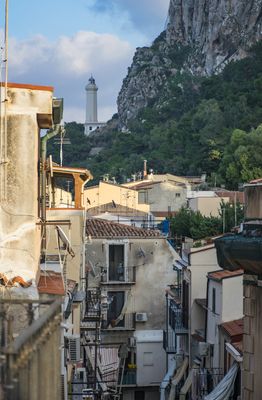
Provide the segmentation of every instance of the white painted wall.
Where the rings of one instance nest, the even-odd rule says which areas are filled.
[[[243,317],[243,275],[223,280],[223,288],[222,311],[222,322],[227,322],[232,320],[239,319]]]
[[[136,340],[137,356],[136,364],[137,362],[137,386],[148,386],[152,385],[155,386],[160,384],[166,372],[165,369],[165,351],[163,350],[162,335],[162,331],[157,330],[155,331],[143,331],[135,332]]]

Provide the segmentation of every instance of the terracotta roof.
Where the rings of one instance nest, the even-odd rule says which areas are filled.
[[[238,276],[243,275],[244,272],[243,269],[239,269],[234,271],[222,270],[216,271],[209,273],[208,272],[208,277],[214,280],[220,281],[224,279]]]
[[[240,319],[227,322],[221,324],[221,326],[224,330],[232,339],[237,336],[240,336],[240,338],[243,334],[243,318]],[[234,343],[234,340],[233,341]]]
[[[112,201],[108,203],[93,207],[87,209],[87,214],[91,216],[92,215],[98,215],[103,213],[106,212],[118,215],[124,216],[128,216],[132,217],[137,216],[146,216],[149,214],[148,213],[132,208],[128,207],[115,203],[115,208]]]
[[[243,353],[243,340],[235,342],[232,343],[232,344],[236,349],[238,351],[241,353]]]
[[[38,289],[39,293],[44,294],[64,295],[65,291],[63,279],[61,273],[57,273],[49,271],[48,272],[42,273],[41,272],[40,278],[38,284]]]
[[[159,231],[152,230],[148,230],[121,224],[101,219],[97,219],[87,219],[86,224],[86,234],[94,238],[112,238],[134,237],[132,238],[139,237],[143,238],[158,237],[163,237]]]

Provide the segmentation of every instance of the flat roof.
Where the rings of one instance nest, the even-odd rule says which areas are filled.
[[[14,83],[8,82],[7,85],[8,88],[15,88],[36,90],[49,91],[53,92],[54,91],[54,87],[52,86],[46,86],[30,84],[18,83]],[[0,86],[3,87],[5,87],[5,83],[4,82],[0,82]]]

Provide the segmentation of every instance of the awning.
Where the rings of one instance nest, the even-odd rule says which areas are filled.
[[[240,366],[236,363],[235,362],[228,372],[220,382],[211,393],[206,396],[205,396],[204,400],[228,400],[232,394],[234,389],[234,384],[237,374],[239,367]]]
[[[176,373],[171,382],[171,387],[169,396],[168,400],[172,400],[175,399],[176,390],[177,384],[178,386],[183,377],[186,373],[189,362],[188,357],[186,357],[183,361],[182,365],[178,369]]]

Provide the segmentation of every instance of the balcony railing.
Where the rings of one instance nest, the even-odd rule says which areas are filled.
[[[136,369],[132,369],[134,370],[126,370],[124,373],[122,385],[136,385]]]
[[[133,313],[128,313],[124,315],[123,319],[116,321],[103,320],[102,323],[102,330],[114,330],[112,331],[119,330],[134,330],[135,328],[135,314]]]
[[[176,351],[176,337],[174,331],[170,330],[171,331],[163,331],[163,347],[167,354],[168,353],[175,353]]]
[[[171,300],[170,302],[169,309],[169,324],[174,331],[178,334],[178,333],[182,334],[188,332],[188,315],[187,310],[182,308],[179,304],[178,306],[175,301]]]
[[[101,279],[101,283],[104,284],[118,284],[135,283],[136,281],[136,272],[135,267],[120,267],[113,273],[107,270],[105,272],[102,276]]]

